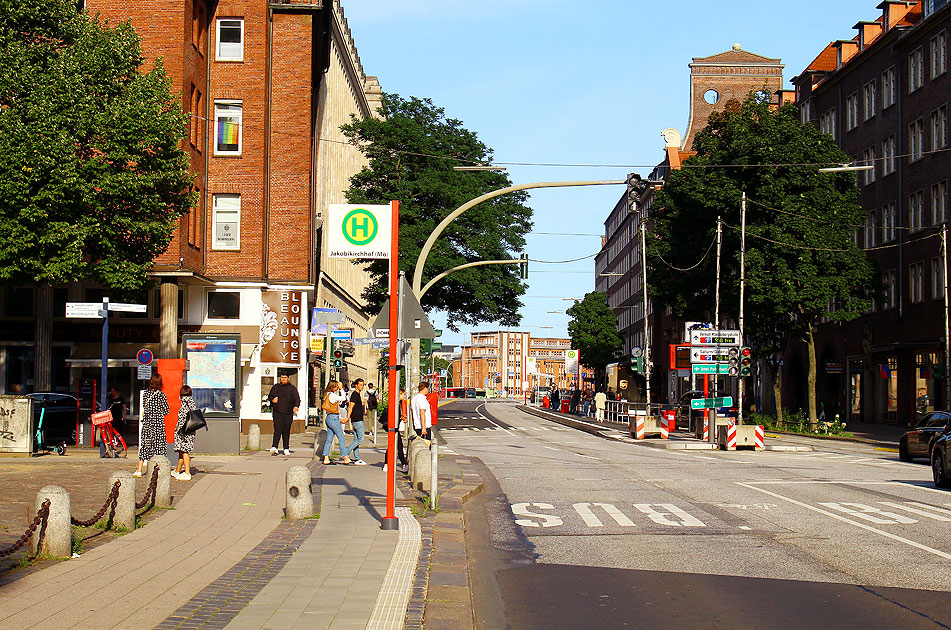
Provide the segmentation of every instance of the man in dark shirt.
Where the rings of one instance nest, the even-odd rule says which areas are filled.
[[[362,394],[364,387],[364,379],[357,379],[353,384],[347,409],[347,419],[354,431],[354,440],[341,455],[347,457],[353,455],[353,463],[356,465],[368,465],[365,461],[361,459],[359,451],[359,446],[363,439],[365,430],[364,420],[365,414],[365,408]]]
[[[293,419],[299,408],[300,398],[298,391],[289,381],[289,376],[285,372],[279,376],[279,383],[273,386],[267,396],[271,403],[273,417],[274,429],[272,444],[270,451],[273,456],[279,454],[278,446],[279,440],[283,439],[283,454],[289,456],[292,452],[289,447],[289,441],[290,431]]]
[[[107,407],[111,413],[113,418],[112,423],[114,427],[117,431],[122,428],[125,416],[125,402],[115,387],[112,387],[107,398]]]

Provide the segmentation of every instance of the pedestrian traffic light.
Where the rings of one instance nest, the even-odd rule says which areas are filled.
[[[520,255],[521,262],[519,266],[520,270],[520,277],[523,281],[528,279],[528,253],[524,253]]]
[[[336,370],[342,368],[343,364],[343,359],[344,355],[342,349],[335,349],[333,352],[333,366]]]
[[[748,347],[742,347],[740,351],[740,376],[750,376],[751,372],[751,349]]]
[[[644,373],[643,357],[634,357],[631,361],[631,369],[633,373],[638,374],[643,374]]]
[[[735,377],[740,374],[740,351],[736,348],[730,348],[728,351],[728,375]]]

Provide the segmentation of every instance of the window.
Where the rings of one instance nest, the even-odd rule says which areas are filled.
[[[910,93],[922,87],[924,82],[923,49],[920,47],[910,53],[908,59],[908,92]]]
[[[931,191],[932,225],[941,225],[946,221],[947,185],[947,179],[932,186]]]
[[[876,98],[876,84],[874,80],[864,85],[863,89],[864,99],[864,120],[868,120],[875,116],[877,103]]]
[[[241,200],[239,194],[213,194],[214,232],[213,239],[214,249],[240,249],[240,222]]]
[[[244,23],[242,18],[219,18],[217,21],[217,38],[216,59],[220,61],[243,61],[243,48],[244,44],[243,35],[243,30]]]
[[[873,183],[876,177],[876,150],[874,146],[865,149],[863,156],[864,165],[871,165],[873,169],[863,172],[866,185]]]
[[[897,305],[896,290],[896,279],[894,270],[884,272],[883,277],[884,298],[883,296],[883,308],[893,308]]]
[[[945,284],[944,279],[944,262],[943,258],[933,258],[931,261],[931,295],[932,299],[938,299],[944,297]]]
[[[858,125],[858,98],[857,94],[853,94],[846,98],[846,130],[850,131]]]
[[[947,106],[941,106],[931,114],[931,151],[946,148],[947,144],[946,123],[947,125]]]
[[[882,146],[883,154],[883,176],[888,175],[894,172],[896,168],[896,136],[893,134],[883,140]]]
[[[896,92],[895,87],[896,83],[895,72],[895,67],[891,67],[882,73],[882,88],[883,110],[895,104],[896,100]]]
[[[911,303],[919,303],[923,301],[924,273],[923,261],[909,265],[909,295]]]
[[[873,212],[866,221],[865,226],[865,247],[870,248],[876,246],[876,214]]]
[[[811,118],[811,100],[807,98],[800,106],[800,112],[801,122],[804,124],[810,122]]]
[[[933,79],[946,72],[946,49],[947,37],[946,32],[943,31],[930,40],[931,58],[931,78]]]
[[[202,189],[196,185],[193,189],[196,194],[197,200],[196,204],[189,209],[187,222],[188,244],[200,250],[202,244],[202,227],[200,217],[203,204]]]
[[[205,4],[205,0],[193,0],[192,9],[192,43],[201,54],[204,48],[204,39],[207,23],[207,9]]]
[[[923,228],[923,192],[919,191],[909,196],[909,228],[912,232],[917,231]]]
[[[908,151],[909,155],[909,163],[916,161],[922,158],[923,154],[923,141],[924,139],[923,122],[921,118],[909,125]]]
[[[836,111],[834,107],[820,116],[819,124],[819,128],[822,133],[825,133],[835,137],[835,121]]]
[[[241,155],[242,125],[242,105],[240,101],[215,101],[215,154],[236,155]]]
[[[207,317],[210,319],[240,319],[240,293],[235,291],[210,291],[207,295]]]
[[[33,308],[34,300],[32,287],[7,287],[4,292],[4,307],[3,312],[5,317],[12,318],[29,318],[33,317]]]
[[[201,142],[203,135],[204,109],[204,103],[201,91],[197,89],[195,85],[191,83],[189,110],[189,139],[192,146],[200,153],[202,149]]]
[[[882,208],[882,242],[887,242],[895,239],[896,235],[897,216],[896,205],[893,201]]]

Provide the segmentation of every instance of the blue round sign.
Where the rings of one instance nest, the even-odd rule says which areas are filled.
[[[153,353],[150,349],[145,348],[138,350],[136,357],[139,364],[144,365],[150,365],[154,359]]]

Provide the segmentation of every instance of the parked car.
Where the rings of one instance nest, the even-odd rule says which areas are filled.
[[[951,429],[951,411],[934,411],[926,414],[917,422],[915,428],[905,433],[899,441],[899,457],[901,461],[909,462],[916,458],[924,458],[931,459],[932,449],[936,439],[943,433]]]
[[[935,439],[932,448],[930,461],[931,461],[934,482],[937,487],[942,488],[947,488],[951,487],[951,457],[951,430],[946,430]]]
[[[34,400],[33,425],[34,432],[39,424],[41,413],[43,414],[43,440],[45,445],[50,446],[61,444],[76,445],[76,430],[79,402],[76,397],[68,394],[40,392],[26,395]]]

